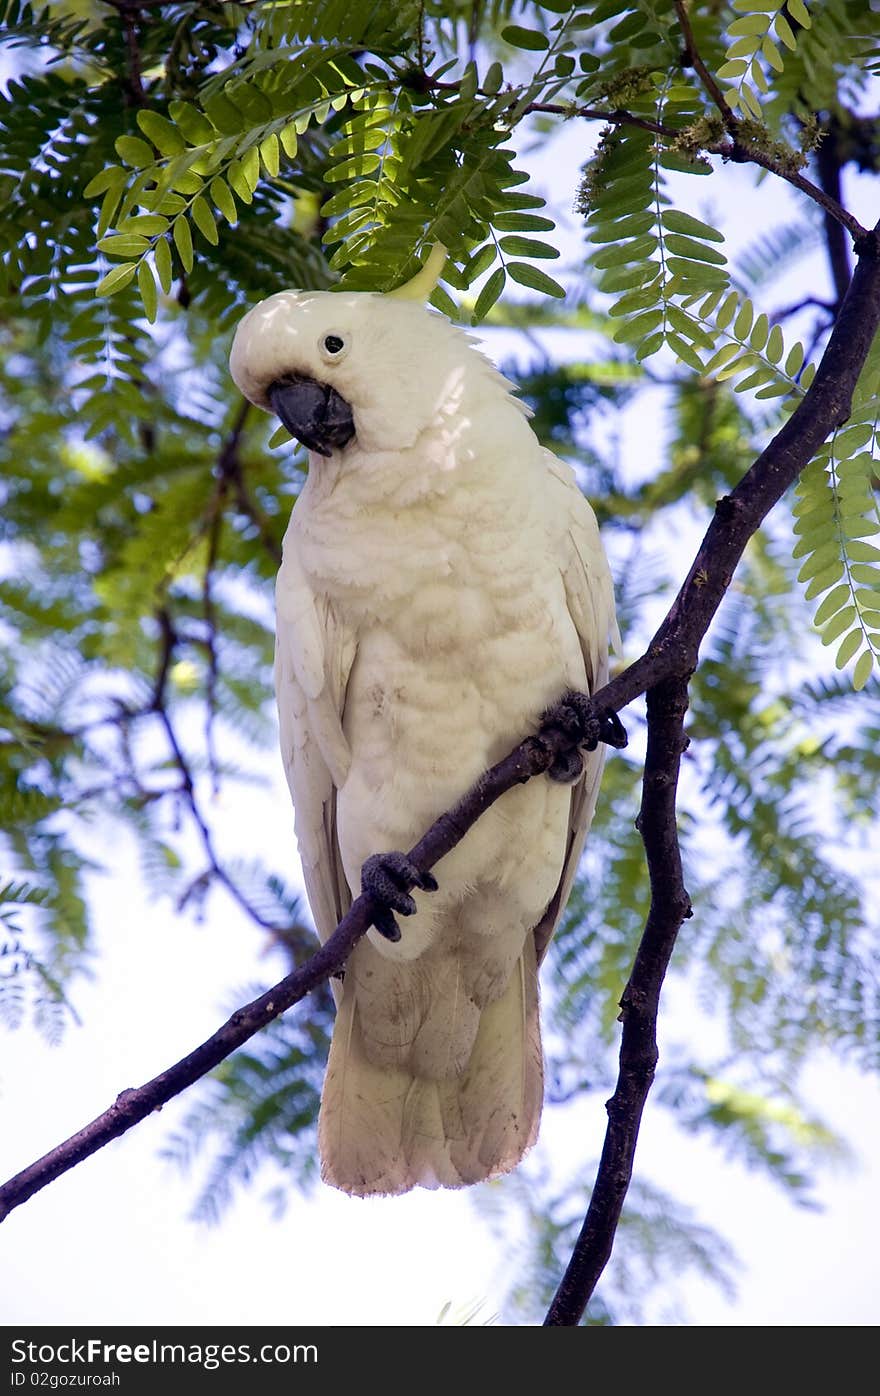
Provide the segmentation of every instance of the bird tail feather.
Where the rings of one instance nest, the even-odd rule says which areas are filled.
[[[470,1058],[461,1074],[438,1080],[415,1074],[407,1064],[377,1063],[369,1057],[358,1018],[356,986],[345,986],[334,1029],[319,1118],[319,1142],[323,1181],[354,1195],[398,1194],[417,1186],[457,1188],[498,1176],[513,1169],[537,1138],[543,1094],[543,1077],[535,945],[531,935],[502,995],[483,1009]]]

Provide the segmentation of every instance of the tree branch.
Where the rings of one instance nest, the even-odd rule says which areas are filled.
[[[840,147],[840,127],[834,115],[830,114],[815,156],[821,187],[824,194],[840,205],[842,192],[841,179],[842,161]],[[841,304],[849,284],[851,273],[849,250],[840,225],[826,209],[824,223],[827,250],[835,293],[835,308]]]
[[[617,1087],[607,1106],[609,1119],[600,1163],[588,1210],[569,1262],[544,1322],[548,1326],[578,1325],[609,1257],[632,1172],[642,1110],[652,1083],[658,1055],[656,1029],[660,992],[681,923],[692,913],[684,885],[676,825],[676,795],[681,755],[688,745],[684,732],[688,678],[696,664],[699,647],[747,544],[769,512],[807,464],[827,435],[849,417],[852,393],[880,323],[880,223],[859,248],[859,262],[814,381],[794,413],[729,496],[720,500],[686,581],[642,660],[619,677],[624,678],[652,655],[668,655],[673,664],[647,690],[648,745],[639,823],[651,880],[651,907],[630,978],[621,1000],[622,1039]],[[607,689],[598,698],[609,707]]]
[[[867,236],[867,231],[830,191],[816,185],[796,168],[793,162],[797,157],[793,150],[789,161],[770,153],[745,137],[742,124],[727,105],[719,88],[694,49],[692,33],[686,59],[700,75],[714,104],[718,106],[728,135],[723,139],[701,141],[699,149],[736,163],[754,163],[789,183],[822,208],[826,217],[847,230],[856,241]],[[681,143],[685,131],[648,118],[642,117],[621,108],[606,110],[594,106],[534,101],[523,108],[523,114],[539,113],[604,122],[609,125],[632,126],[655,133],[674,146]],[[458,91],[461,83],[433,80],[428,73],[418,73],[419,85],[425,90]],[[494,95],[481,92],[484,97]]]
[[[683,725],[688,703],[686,678],[678,677],[661,682],[647,693],[648,739],[641,808],[637,822],[644,843],[651,885],[650,910],[629,981],[621,997],[622,1034],[619,1077],[613,1097],[606,1103],[609,1119],[600,1164],[587,1213],[568,1265],[545,1319],[545,1326],[576,1326],[608,1260],[631,1177],[642,1111],[653,1080],[658,1057],[656,1030],[661,988],[682,922],[693,913],[684,884],[676,824],[676,796],[681,756],[688,744]]]
[[[707,144],[704,148],[708,153],[717,154],[736,163],[755,163],[786,181],[799,190],[821,207],[827,216],[847,229],[855,240],[860,240],[868,235],[868,230],[834,198],[825,192],[797,170],[793,168],[749,142],[738,139]]]
[[[706,91],[719,113],[726,128],[736,140],[739,123],[734,113],[726,101],[722,91],[715,79],[706,66],[697,48],[690,22],[687,6],[682,0],[675,0],[675,9],[684,42],[684,53],[682,57],[682,66],[692,67],[700,79]]]

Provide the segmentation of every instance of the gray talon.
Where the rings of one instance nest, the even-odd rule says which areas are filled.
[[[542,714],[542,731],[562,734],[571,745],[557,756],[547,773],[552,779],[563,782],[570,782],[577,779],[582,769],[581,750],[595,751],[600,742],[621,749],[627,745],[627,733],[616,713],[607,710],[594,715],[590,698],[572,690]]]
[[[431,873],[420,871],[405,854],[396,851],[371,856],[363,863],[361,880],[363,893],[369,897],[375,905],[373,924],[380,933],[394,943],[401,939],[401,930],[392,912],[407,916],[414,914],[417,909],[415,901],[409,892],[411,886],[426,891],[436,891],[438,883]]]

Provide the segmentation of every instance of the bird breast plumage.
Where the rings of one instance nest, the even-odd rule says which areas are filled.
[[[293,511],[289,541],[316,594],[329,597],[345,627],[356,636],[356,655],[345,693],[343,727],[351,753],[350,769],[337,798],[337,830],[346,876],[355,887],[364,858],[384,848],[406,848],[492,764],[538,724],[541,713],[567,687],[584,688],[584,657],[569,611],[542,480],[543,461],[537,450],[525,469],[509,466],[501,496],[497,476],[468,469],[455,487],[400,509],[392,493],[367,491],[352,461],[346,472],[336,459],[321,479],[321,461]],[[437,870],[442,891],[431,898],[431,915],[408,922],[403,942],[381,950],[408,958],[418,955],[444,911],[444,902],[486,882],[507,886],[517,908],[515,926],[538,917],[556,889],[566,845],[570,801],[568,789],[542,779],[507,793]],[[347,518],[358,523],[345,547]]]

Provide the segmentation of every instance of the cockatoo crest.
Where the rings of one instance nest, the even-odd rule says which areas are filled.
[[[286,418],[270,392],[275,385],[298,379],[331,390],[350,413],[354,436],[362,450],[388,452],[406,450],[443,415],[462,414],[465,390],[492,382],[507,395],[514,388],[475,347],[476,341],[417,299],[410,299],[404,286],[393,293],[284,291],[271,296],[252,309],[238,325],[231,352],[230,371],[239,389],[255,405]],[[319,444],[312,448],[329,455]],[[312,445],[299,431],[292,432]]]

